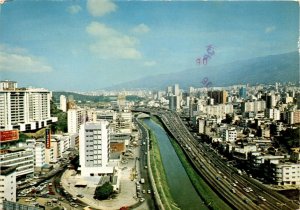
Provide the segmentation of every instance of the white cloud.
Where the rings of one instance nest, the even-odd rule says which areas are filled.
[[[265,29],[265,33],[269,33],[273,32],[276,28],[275,26],[269,26],[271,27],[266,27]]]
[[[143,24],[139,24],[139,25],[133,28],[132,31],[137,34],[142,34],[147,33],[151,30],[150,29],[147,25]]]
[[[82,9],[79,5],[73,5],[69,7],[68,6],[67,11],[71,14],[75,14],[79,13]]]
[[[34,72],[49,72],[53,71],[52,67],[46,64],[41,58],[34,56],[30,55],[25,49],[19,48],[10,48],[6,46],[2,45],[0,45],[0,72],[13,72],[22,73],[29,72],[27,73]]]
[[[89,12],[92,16],[103,16],[110,13],[110,12],[114,12],[117,8],[117,7],[112,1],[108,0],[88,0],[87,3],[87,8]]]
[[[146,61],[145,63],[144,61],[144,66],[151,67],[156,65],[157,63],[154,61]]]
[[[112,28],[110,28],[104,24],[97,22],[91,22],[86,28],[87,33],[94,37],[96,39],[95,43],[91,44],[89,48],[93,52],[97,54],[102,58],[109,58],[132,59],[140,59],[142,56],[140,52],[136,48],[138,41],[135,37],[131,37],[123,34],[119,32]]]

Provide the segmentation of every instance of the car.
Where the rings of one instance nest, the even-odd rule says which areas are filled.
[[[145,195],[146,191],[147,190],[142,190],[142,194],[143,192]]]
[[[144,202],[146,200],[144,198],[140,198],[140,202]]]
[[[258,196],[261,200],[265,202],[267,200],[262,196]]]
[[[146,169],[149,167],[145,166],[143,167]]]
[[[151,192],[150,188],[147,192],[149,195]]]
[[[248,188],[244,187],[246,188],[242,188],[248,193],[250,192]]]
[[[232,183],[232,184],[235,188],[237,185],[236,183]]]

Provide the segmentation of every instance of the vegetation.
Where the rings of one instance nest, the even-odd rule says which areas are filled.
[[[221,199],[219,197],[197,173],[190,164],[184,153],[180,147],[174,139],[171,139],[171,142],[180,160],[196,190],[201,197],[202,199],[205,203],[210,209],[219,210],[230,210],[231,208]]]
[[[144,124],[144,125],[147,129],[149,132],[150,144],[151,142],[152,148],[150,154],[151,168],[154,179],[158,192],[160,198],[165,209],[178,209],[177,205],[171,195],[166,176],[161,157],[158,144],[157,139],[154,133]]]
[[[66,113],[61,110],[59,110],[53,101],[51,101],[50,108],[51,116],[57,117],[58,119],[58,121],[51,126],[51,129],[52,133],[61,132],[67,132],[67,113]]]
[[[113,193],[113,187],[109,182],[105,182],[103,185],[96,188],[94,196],[94,199],[103,200],[104,200],[110,197]]]
[[[289,128],[285,129],[287,130],[281,131],[281,135],[282,136],[278,137],[279,143],[280,144],[284,146],[289,150],[292,148],[297,147],[299,147],[300,132],[300,128],[299,127],[295,129]]]
[[[70,92],[53,92],[53,98],[54,102],[58,103],[60,99],[60,95],[64,95],[68,98],[71,94],[72,95],[74,100],[77,101],[88,102],[86,101],[95,102],[108,102],[115,101],[117,100],[117,96],[96,96],[86,95]],[[137,96],[126,96],[126,100],[131,101],[140,101],[144,98]]]

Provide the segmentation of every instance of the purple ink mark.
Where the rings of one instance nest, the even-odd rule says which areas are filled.
[[[205,54],[203,57],[202,62],[201,61],[201,57],[196,59],[196,63],[200,65],[201,65],[201,63],[205,65],[208,63],[208,59],[212,59],[211,58],[215,53],[213,45],[212,46],[211,44],[207,46],[207,53],[209,54]]]
[[[206,76],[204,79],[203,77],[202,84],[205,85],[207,83],[208,79]]]
[[[207,77],[205,77],[204,79],[203,77],[202,83],[205,87],[212,86],[212,82],[209,81]]]
[[[200,65],[201,63],[201,57],[196,59],[196,63]]]
[[[210,45],[208,46],[207,47],[207,53],[210,55],[214,55],[215,54],[214,49],[215,48],[211,45]],[[211,50],[212,50],[212,51],[211,52]]]

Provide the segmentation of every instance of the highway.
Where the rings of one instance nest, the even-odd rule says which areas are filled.
[[[238,174],[236,169],[231,166],[228,166],[226,162],[207,144],[196,138],[191,134],[176,112],[164,109],[152,108],[153,109],[145,108],[138,108],[133,111],[138,111],[147,113],[156,116],[161,119],[166,128],[176,140],[183,150],[195,169],[219,196],[223,199],[234,209],[250,210],[255,209],[267,210],[280,209],[298,209],[299,207],[290,200],[276,192],[268,188],[262,184],[247,176]]]
[[[139,193],[142,193],[144,189],[143,197],[146,199],[149,209],[158,209],[155,204],[153,197],[154,199],[153,191],[151,187],[150,176],[149,178],[148,161],[148,154],[147,156],[149,145],[148,147],[149,141],[149,139],[148,132],[144,126],[135,118],[134,117],[134,121],[136,125],[138,125],[139,132],[141,135],[140,140],[141,138],[140,153],[139,159],[138,161],[140,165],[140,176],[145,179],[145,183],[143,185],[142,183],[142,188]],[[150,190],[150,193],[148,193],[148,190]]]

